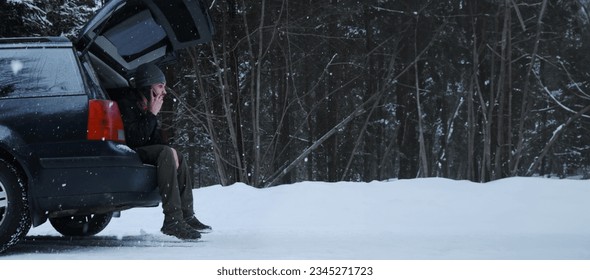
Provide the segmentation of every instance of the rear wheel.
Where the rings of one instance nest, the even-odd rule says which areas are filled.
[[[5,160],[0,159],[0,253],[16,244],[25,237],[31,226],[31,221],[28,209],[28,201],[24,181],[13,166]]]
[[[114,213],[110,212],[105,214],[99,214],[79,215],[55,218],[50,218],[49,220],[52,226],[60,233],[65,236],[91,236],[97,234],[103,230],[109,223]]]

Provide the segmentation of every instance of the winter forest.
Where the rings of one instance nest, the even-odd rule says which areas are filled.
[[[240,182],[259,187],[302,181],[368,181],[395,178],[437,177],[485,182],[511,176],[590,176],[590,1],[583,0],[284,0],[211,0],[207,2],[217,32],[212,43],[178,53],[177,63],[163,66],[167,75],[170,99],[165,103],[164,128],[176,147],[190,159],[198,186]],[[77,32],[106,0],[0,0],[0,37],[29,36],[65,36],[75,41]]]

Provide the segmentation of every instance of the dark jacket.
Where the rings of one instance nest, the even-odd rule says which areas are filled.
[[[127,145],[133,149],[144,146],[160,144],[167,144],[163,139],[161,132],[158,125],[158,118],[150,112],[142,100],[141,94],[135,91],[126,93],[118,102],[119,108],[123,119],[125,130],[125,136]]]

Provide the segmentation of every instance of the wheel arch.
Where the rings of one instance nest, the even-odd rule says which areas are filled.
[[[0,160],[4,160],[10,164],[15,168],[17,172],[25,182],[24,182],[28,192],[28,183],[30,178],[30,174],[25,167],[24,167],[22,162],[18,160],[16,156],[8,151],[9,150],[4,147],[3,143],[0,143]]]
[[[28,197],[29,211],[33,227],[43,224],[47,219],[46,215],[38,210],[36,206],[35,196],[31,192],[34,181],[34,174],[36,173],[34,165],[34,153],[18,135],[4,126],[0,125],[0,159],[5,161],[13,166],[20,178],[24,181],[23,183]]]

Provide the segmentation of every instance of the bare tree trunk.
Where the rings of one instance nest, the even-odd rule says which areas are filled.
[[[341,182],[345,180],[348,174],[351,165],[357,150],[362,143],[363,135],[366,133],[369,122],[372,117],[375,110],[380,102],[382,94],[378,94],[377,97],[365,119],[363,126],[358,134],[355,144],[343,173],[341,178]],[[364,163],[367,164],[369,163]]]
[[[508,42],[510,39],[509,35],[510,35],[509,31],[511,27],[510,18],[511,13],[509,4],[510,0],[505,0],[504,16],[501,45],[501,60],[497,91],[498,113],[497,119],[496,140],[497,142],[495,156],[495,174],[496,178],[500,178],[504,177],[503,167],[505,158],[504,153],[506,141],[505,134],[506,128],[504,127],[506,110],[506,78],[509,73],[507,73],[507,63],[510,63],[510,59],[507,55],[509,46]]]
[[[505,117],[506,123],[506,139],[505,137],[506,146],[504,150],[505,158],[505,167],[503,170],[503,174],[509,175],[510,169],[512,163],[513,153],[513,148],[512,144],[513,142],[512,119],[512,105],[513,95],[512,64],[512,16],[510,16],[509,25],[506,38],[507,38],[506,59],[507,63],[506,84],[505,88],[507,96],[507,107]],[[512,6],[507,3],[508,7]],[[510,0],[511,2],[514,0]]]
[[[260,186],[261,170],[260,166],[261,162],[261,129],[260,125],[261,95],[262,60],[264,47],[264,34],[265,10],[266,0],[262,0],[261,3],[260,24],[258,30],[259,34],[258,51],[257,59],[255,64],[256,66],[255,83],[255,89],[252,93],[253,102],[252,107],[253,150],[254,152],[252,178],[251,182],[254,187]]]
[[[199,90],[202,94],[203,102],[206,114],[207,126],[210,138],[213,148],[213,152],[215,161],[215,165],[222,185],[228,185],[230,181],[227,175],[223,158],[223,154],[219,145],[219,141],[217,135],[217,130],[212,118],[210,109],[209,104],[208,92],[204,88],[203,83],[198,67],[199,64],[196,56],[196,52],[194,49],[188,52],[190,56],[193,63],[193,67],[198,81]]]
[[[420,99],[420,91],[419,74],[418,63],[414,63],[414,67],[416,94],[416,101],[418,118],[419,148],[419,163],[420,168],[419,177],[427,177],[430,175],[428,166],[428,162],[426,152],[424,136],[423,117],[422,107]],[[418,57],[417,42],[418,24],[418,20],[416,20],[415,36],[414,43],[414,52],[416,57]]]
[[[583,116],[586,112],[590,111],[590,105],[588,105],[574,115],[570,116],[566,122],[558,127],[553,133],[552,137],[549,140],[543,149],[530,166],[527,171],[526,176],[532,176],[537,169],[538,169],[540,165],[543,161],[548,152],[553,145],[559,138],[570,124],[577,119]]]
[[[235,162],[231,164],[236,166],[238,179],[241,181],[245,179],[245,169],[243,166],[241,151],[240,144],[240,140],[238,136],[238,128],[234,125],[236,122],[233,117],[232,112],[232,105],[230,99],[227,97],[229,88],[227,73],[230,71],[223,71],[219,67],[217,70],[217,78],[220,85],[220,97],[221,95],[224,114],[230,135],[230,140],[232,144],[232,148],[235,159]],[[211,43],[211,50],[215,65],[220,65],[220,62],[217,56],[214,45]],[[224,69],[228,69],[227,65],[224,64]],[[223,62],[225,64],[228,59],[224,59]],[[207,114],[211,113],[208,109]]]
[[[319,147],[323,143],[328,139],[334,135],[337,131],[341,129],[345,126],[351,121],[358,116],[364,113],[364,109],[362,105],[358,109],[353,112],[327,132],[304,151],[283,170],[279,170],[269,178],[265,187],[270,187],[277,183],[282,177],[293,169],[296,165],[307,157],[311,152]]]
[[[520,162],[522,158],[525,144],[525,139],[524,135],[525,131],[525,122],[528,118],[528,115],[531,107],[528,101],[528,97],[530,89],[530,83],[531,76],[538,52],[543,23],[542,20],[546,10],[547,0],[543,0],[537,21],[537,25],[536,36],[530,62],[525,79],[525,85],[523,91],[523,98],[521,106],[521,115],[519,119],[519,125],[518,138],[514,155],[514,159],[511,172],[511,176],[516,176],[518,173]],[[514,9],[519,9],[516,5]]]
[[[494,84],[493,79],[490,79],[490,95],[489,104],[484,99],[484,92],[480,85],[489,77],[483,77],[482,70],[482,62],[480,58],[480,54],[486,46],[484,31],[478,17],[480,9],[477,2],[473,1],[468,6],[473,40],[471,48],[473,61],[469,85],[469,98],[472,102],[479,101],[479,109],[481,116],[481,129],[483,145],[479,168],[478,181],[487,181],[491,176],[492,171],[491,159],[492,155],[491,151],[492,133],[491,134],[492,116],[494,108]],[[468,108],[468,113],[472,116],[467,118],[473,123],[473,127],[469,126],[469,137],[468,144],[471,161],[475,160],[475,132],[477,129],[476,123],[477,115],[474,104],[471,104],[471,108]],[[492,68],[490,73],[494,73],[494,56],[491,56],[491,62]]]
[[[475,129],[474,96],[474,90],[475,77],[472,77],[470,80],[467,99],[467,112],[468,120],[467,127],[468,133],[467,138],[467,173],[466,175],[468,180],[475,180],[474,170],[474,158],[475,134],[476,136]]]

